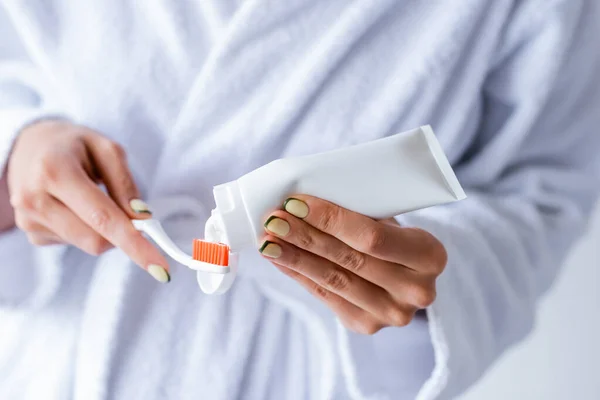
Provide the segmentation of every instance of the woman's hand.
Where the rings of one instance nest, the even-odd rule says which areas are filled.
[[[372,334],[387,326],[404,326],[410,323],[416,311],[430,305],[436,299],[435,281],[445,267],[447,256],[443,245],[429,233],[415,228],[404,228],[388,221],[377,221],[316,198],[302,195],[288,199],[284,205],[284,210],[275,211],[265,222],[266,236],[260,252],[284,273],[299,282],[312,294],[322,300],[335,312],[346,327],[359,333]]]
[[[130,220],[149,217],[150,213],[145,203],[139,199],[139,193],[128,167],[124,150],[116,143],[90,129],[64,121],[53,120],[38,122],[22,130],[14,146],[8,164],[8,186],[10,194],[10,203],[14,209],[16,225],[26,233],[31,243],[38,245],[48,245],[62,243],[71,244],[92,255],[98,255],[114,246],[119,247],[134,261],[160,282],[169,282],[168,264],[160,252],[145,239],[132,225]],[[100,189],[99,182],[107,188],[108,196]]]
[[[15,223],[14,218],[14,213],[9,201],[9,197],[8,186],[6,176],[3,176],[0,180],[0,233],[8,230],[14,227]]]

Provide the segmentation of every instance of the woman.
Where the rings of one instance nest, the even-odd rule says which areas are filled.
[[[468,388],[506,348],[530,331],[537,298],[549,287],[571,243],[582,230],[598,191],[599,112],[597,27],[598,5],[593,1],[467,1],[452,5],[430,2],[262,1],[95,2],[40,1],[4,3],[27,54],[26,65],[2,60],[0,121],[6,169],[4,175],[2,253],[0,367],[0,397],[20,399],[339,398],[452,398]],[[399,216],[393,221],[377,222],[300,193],[290,207],[274,212],[280,227],[266,226],[267,251],[244,253],[237,282],[226,296],[202,296],[188,270],[171,263],[129,225],[130,218],[147,218],[150,208],[182,246],[198,235],[212,205],[211,188],[276,158],[325,150],[378,138],[431,122],[469,196],[467,201]]]

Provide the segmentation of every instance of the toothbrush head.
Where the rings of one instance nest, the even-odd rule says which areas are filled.
[[[197,239],[194,239],[193,244],[193,259],[207,263],[227,267],[229,264],[229,259],[230,247],[224,244],[220,243],[209,242]]]

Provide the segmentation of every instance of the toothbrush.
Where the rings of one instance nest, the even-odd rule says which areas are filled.
[[[184,252],[171,240],[162,227],[161,223],[155,219],[147,219],[145,220],[132,220],[132,224],[137,230],[147,234],[161,249],[177,262],[197,271],[223,275],[230,272],[229,261],[229,246],[219,243],[208,242],[196,239],[194,241],[194,248],[193,257]]]
[[[210,242],[204,240],[194,239],[193,244],[193,253],[192,258],[195,260],[211,264],[223,266],[229,266],[229,260],[230,248],[226,244]]]

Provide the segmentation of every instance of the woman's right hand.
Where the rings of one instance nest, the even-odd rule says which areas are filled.
[[[26,232],[30,242],[36,245],[47,245],[64,243],[73,245],[92,255],[98,255],[115,246],[121,249],[136,263],[151,274],[157,280],[164,283],[169,281],[168,263],[158,250],[133,227],[130,220],[148,218],[151,214],[146,204],[139,199],[139,193],[128,167],[125,153],[121,146],[91,129],[60,120],[47,120],[35,123],[23,129],[15,142],[8,164],[8,187],[17,227]],[[108,195],[98,187],[99,182],[106,187]]]

